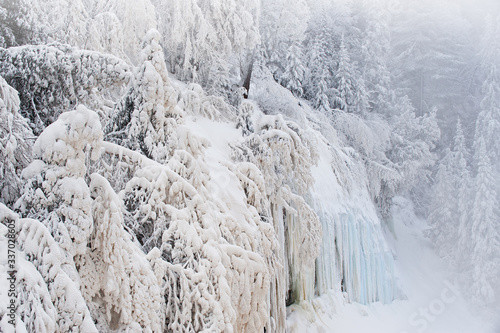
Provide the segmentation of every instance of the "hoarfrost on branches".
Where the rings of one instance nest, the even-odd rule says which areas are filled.
[[[34,136],[26,120],[19,114],[20,103],[17,91],[7,84],[7,83],[0,75],[0,161],[1,165],[0,170],[0,189],[1,197],[0,202],[7,204],[12,204],[19,198],[23,184],[21,176],[21,172],[31,161],[31,156],[30,141],[34,140]]]

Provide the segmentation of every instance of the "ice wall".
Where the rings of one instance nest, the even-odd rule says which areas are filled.
[[[364,184],[366,177],[362,169],[350,164],[349,157],[331,147],[320,143],[320,163],[312,169],[315,183],[312,193],[313,206],[321,221],[323,232],[321,251],[316,261],[316,293],[320,295],[331,289],[339,289],[347,294],[349,300],[365,304],[379,301],[387,304],[396,298],[398,290],[394,273],[394,259],[386,243],[380,221]]]

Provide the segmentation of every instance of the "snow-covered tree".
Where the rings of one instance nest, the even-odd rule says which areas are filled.
[[[260,53],[264,63],[271,71],[277,81],[282,83],[286,88],[290,89],[287,85],[288,81],[296,82],[293,78],[301,82],[301,65],[302,58],[300,45],[304,39],[308,21],[310,17],[309,5],[303,0],[284,1],[282,0],[263,0],[262,5],[259,28],[261,37]],[[290,61],[294,62],[292,66]]]
[[[206,93],[200,85],[192,82],[191,84],[187,85],[187,89],[183,89],[179,94],[178,106],[183,109],[186,114],[191,115],[203,116],[209,119],[214,120],[221,119],[221,117],[226,117],[230,119],[234,117],[234,111],[232,107],[224,101],[224,99],[218,96],[208,95]]]
[[[65,35],[55,40],[82,48],[107,53],[111,53],[125,60],[129,63],[136,64],[140,61],[140,52],[144,35],[151,29],[157,29],[156,11],[150,0],[139,0],[134,2],[119,0],[106,1],[100,0],[83,0],[75,1],[61,0],[67,3],[66,22],[70,29],[62,29]],[[79,24],[68,24],[79,19],[84,22],[84,28],[78,29]]]
[[[0,29],[5,34],[7,46],[33,44],[43,44],[49,42],[57,42],[71,45],[78,48],[103,52],[110,52],[129,61],[135,62],[141,46],[141,39],[147,31],[153,28],[157,28],[155,9],[149,0],[143,0],[132,2],[117,0],[111,1],[89,0],[29,0],[31,1],[21,0],[15,2],[11,0],[3,0],[3,4],[0,4],[5,19],[2,23]]]
[[[474,191],[474,185],[472,181],[467,160],[468,154],[460,118],[457,123],[453,149],[446,149],[437,169],[432,192],[432,199],[428,220],[431,227],[428,234],[433,241],[439,254],[447,259],[460,270],[466,270],[471,265],[470,254],[475,244],[469,239],[472,232],[472,207]]]
[[[482,85],[482,98],[480,104],[481,109],[476,123],[475,136],[475,148],[476,152],[480,149],[477,145],[482,139],[491,162],[494,165],[500,166],[500,143],[497,138],[500,130],[500,61],[498,61],[497,55],[500,50],[500,43],[497,36],[500,32],[500,16],[495,24],[489,20],[490,27],[486,31],[483,42],[483,49],[481,53],[482,62],[481,68],[485,75],[485,79]]]
[[[45,0],[47,1],[33,0],[30,1],[20,0],[17,6],[12,7],[17,15],[17,23],[24,38],[18,38],[16,45],[37,44],[43,44],[49,42],[56,42],[67,43],[82,48],[87,36],[87,31],[86,27],[88,16],[82,1],[80,0],[73,1],[61,0]]]
[[[71,259],[86,252],[87,243],[93,227],[90,191],[84,178],[87,172],[86,160],[97,159],[100,153],[99,145],[102,140],[102,131],[98,115],[82,106],[78,106],[76,110],[62,113],[58,120],[45,129],[36,141],[33,147],[33,155],[36,159],[24,170],[23,175],[28,181],[22,197],[17,204],[23,215],[37,219],[47,227],[60,246],[68,255]]]
[[[352,14],[360,17],[355,19],[361,31],[360,59],[358,59],[360,70],[365,83],[371,110],[383,114],[388,114],[391,108],[391,76],[388,63],[391,50],[390,21],[391,14],[385,5],[384,1],[377,0],[373,1],[360,0],[361,6],[360,11]],[[361,25],[359,21],[363,21]]]
[[[333,81],[334,61],[331,49],[333,49],[333,39],[332,32],[326,24],[326,19],[322,18],[323,24],[318,27],[312,27],[307,33],[307,38],[305,58],[306,69],[304,87],[304,97],[313,103],[313,106],[318,109],[328,110],[330,106],[328,98],[328,93]]]
[[[465,267],[468,263],[468,256],[471,252],[471,247],[469,235],[471,234],[471,223],[472,219],[471,215],[474,189],[473,182],[470,171],[470,167],[468,162],[469,156],[462,127],[460,117],[457,122],[454,144],[454,151],[453,164],[455,175],[455,188],[457,199],[458,233],[458,245],[455,249],[455,261],[458,267]]]
[[[428,217],[429,224],[431,228],[427,233],[437,247],[438,253],[442,256],[447,257],[448,260],[453,261],[454,250],[458,236],[459,222],[457,211],[458,211],[457,200],[457,190],[455,180],[456,175],[453,173],[454,161],[451,150],[447,149],[443,158],[438,165],[438,170],[435,177],[432,194],[432,203],[430,209],[430,213]]]
[[[4,49],[0,49],[0,74],[4,76],[6,81],[19,92],[21,114],[29,120],[34,133],[38,135],[64,111],[73,107],[80,103],[101,111],[102,116],[106,118],[113,105],[113,100],[119,95],[130,78],[130,70],[128,65],[122,60],[114,56],[88,51],[77,50],[66,45],[58,44],[27,46]]]
[[[274,234],[268,232],[261,242],[260,236],[252,239],[236,220],[230,218],[216,207],[207,189],[210,176],[204,162],[185,150],[177,150],[166,166],[151,161],[137,171],[122,193],[127,210],[131,215],[128,226],[134,233],[144,249],[149,252],[148,257],[153,267],[165,301],[165,327],[169,330],[184,332],[207,330],[218,332],[225,331],[260,331],[267,323],[268,312],[266,297],[269,286],[268,269],[264,257],[251,252],[262,248],[263,254],[271,252],[258,244]],[[250,222],[260,224],[260,216],[254,211],[253,216],[242,215]],[[191,135],[191,147],[199,139]],[[123,151],[122,155],[131,154]]]
[[[286,58],[286,66],[282,74],[280,79],[280,83],[292,92],[295,96],[300,97],[303,95],[303,90],[302,86],[304,82],[305,69],[303,63],[303,58],[301,45],[295,42],[289,47]]]
[[[313,105],[315,109],[325,112],[329,112],[331,109],[331,107],[328,96],[329,88],[328,88],[326,79],[324,75],[321,75],[318,80],[315,95],[313,101]]]
[[[93,231],[89,238],[90,245],[88,250],[80,261],[79,273],[81,281],[83,295],[100,330],[126,330],[148,332],[157,332],[162,330],[164,321],[162,312],[164,305],[157,279],[147,261],[146,256],[137,245],[133,243],[131,236],[124,228],[123,205],[117,194],[113,191],[108,181],[98,174],[92,174],[90,186],[92,198],[92,211],[94,223]]]
[[[500,219],[498,207],[499,198],[498,187],[500,177],[498,171],[500,160],[500,146],[497,139],[500,128],[500,74],[498,70],[499,62],[495,55],[500,49],[500,44],[497,39],[497,35],[500,30],[500,19],[495,23],[488,21],[486,32],[483,38],[483,47],[481,55],[482,61],[481,68],[485,75],[485,79],[482,86],[482,97],[480,105],[481,111],[477,117],[473,148],[474,148],[475,171],[476,175],[475,180],[473,203],[471,209],[469,228],[462,232],[471,231],[471,236],[466,250],[471,252],[470,261],[472,284],[471,294],[477,303],[485,305],[490,304],[495,301],[497,291],[499,287],[496,277],[500,272],[500,251],[500,244],[499,223]],[[465,240],[461,242],[467,244]]]
[[[381,170],[382,180],[379,187],[380,191],[374,194],[381,215],[390,225],[392,220],[391,213],[392,198],[398,193],[411,193],[419,183],[429,185],[430,168],[434,163],[436,157],[434,151],[435,145],[440,136],[440,131],[435,116],[435,112],[419,117],[415,116],[414,109],[406,96],[395,99],[395,108],[400,110],[401,114],[394,116],[389,122],[391,130],[390,142],[385,153],[385,158],[379,158],[381,167],[376,167],[375,171]],[[395,170],[400,176],[396,176],[390,170]]]
[[[496,296],[494,291],[498,289],[498,277],[500,273],[500,248],[499,217],[496,181],[494,173],[486,148],[486,144],[481,140],[478,144],[477,161],[477,175],[475,181],[475,189],[476,193],[472,209],[472,218],[471,239],[473,243],[471,259],[472,265],[471,279],[472,283],[472,295],[480,304],[489,304],[494,302]]]
[[[124,45],[125,35],[122,26],[123,24],[115,13],[108,11],[102,11],[94,14],[89,12],[88,35],[83,48],[116,55],[123,59],[127,59]]]
[[[2,18],[0,21],[0,47],[8,47],[29,44],[39,44],[47,41],[47,29],[46,22],[40,20],[37,14],[39,10],[39,1],[15,0],[2,0],[0,3],[0,14]]]
[[[17,280],[18,306],[17,315],[26,329],[38,332],[98,332],[95,326],[86,303],[80,292],[74,261],[70,259],[51,235],[47,227],[38,221],[31,219],[21,219],[14,213],[0,203],[0,216],[2,223],[1,228],[6,222],[14,223],[18,229],[16,254],[17,258]]]
[[[305,58],[306,70],[304,76],[304,81],[303,85],[304,93],[304,97],[311,102],[314,108],[324,111],[330,111],[331,105],[329,97],[332,89],[334,80],[333,73],[335,69],[335,61],[332,50],[334,46],[334,38],[332,30],[326,24],[326,19],[321,17],[323,24],[318,27],[312,27],[307,33],[308,36],[306,46]]]
[[[338,60],[335,75],[335,86],[332,104],[334,108],[349,112],[360,114],[365,113],[368,106],[368,96],[363,79],[356,68],[356,64],[352,63],[349,55],[349,51],[344,41],[344,37],[342,34],[338,54]]]
[[[158,16],[159,28],[163,38],[162,44],[168,50],[167,59],[170,71],[174,73],[181,79],[198,83],[204,86],[211,84],[218,86],[223,85],[229,73],[229,69],[232,65],[229,60],[234,56],[238,57],[249,50],[253,50],[259,41],[258,25],[260,10],[260,2],[235,0],[227,1],[193,1],[176,0],[171,2],[154,1],[157,13],[162,13]]]
[[[421,117],[416,117],[414,110],[409,102],[406,98],[400,99],[401,114],[394,117],[391,126],[393,130],[391,138],[391,146],[388,152],[388,157],[396,166],[400,173],[404,176],[405,182],[404,186],[410,188],[414,185],[423,177],[427,177],[430,171],[427,167],[432,166],[435,160],[435,155],[433,151],[435,144],[440,136],[440,130],[436,120],[436,110]]]
[[[40,134],[44,128],[56,120],[61,112],[73,106],[76,100],[76,95],[72,81],[70,58],[66,56],[67,47],[59,45],[54,47],[41,46],[35,47],[12,48],[2,51],[1,72],[7,81],[19,92],[21,103],[21,112],[29,120],[36,135]]]
[[[26,120],[19,113],[19,109],[20,103],[17,91],[7,84],[5,80],[0,76],[0,117],[1,121],[0,128],[0,202],[11,205],[19,198],[23,184],[21,177],[21,172],[31,161],[31,144],[30,140],[34,140],[34,136]]]
[[[28,25],[23,20],[24,12],[26,9],[25,1],[2,0],[0,3],[0,47],[8,47],[25,43],[29,29]]]
[[[17,248],[10,248],[10,253],[15,255],[17,260],[16,284],[17,302],[16,306],[17,310],[15,314],[15,326],[4,319],[8,316],[8,310],[6,306],[0,311],[0,315],[3,319],[0,328],[4,331],[20,329],[42,332],[56,331],[56,322],[57,312],[55,308],[46,284],[44,280],[30,262],[27,261],[23,253]],[[0,204],[0,232],[1,230],[0,242],[1,246],[7,248],[8,239],[16,238],[16,234],[8,230],[7,225],[19,225],[19,217],[2,204]],[[3,269],[1,274],[8,282],[9,274],[7,269]],[[6,262],[1,264],[7,267]]]
[[[172,153],[177,144],[176,130],[177,126],[176,118],[181,118],[180,108],[176,108],[176,99],[175,92],[170,83],[162,49],[159,43],[161,36],[157,30],[150,30],[145,37],[141,57],[142,65],[138,68],[128,93],[117,106],[113,115],[105,130],[109,138],[129,148],[139,151],[157,161],[165,161]]]

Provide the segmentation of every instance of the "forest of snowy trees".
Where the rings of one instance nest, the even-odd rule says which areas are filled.
[[[392,214],[394,197],[403,196],[412,201],[417,215],[429,221],[425,234],[437,252],[457,274],[461,291],[475,307],[500,308],[500,14],[499,7],[484,10],[454,1],[342,0],[0,0],[0,239],[2,284],[15,273],[15,312],[9,308],[8,287],[0,289],[0,332],[59,332],[286,332],[287,308],[336,290],[348,302],[387,303],[407,297],[394,270],[395,253],[387,246],[386,237],[397,238]],[[15,252],[16,269],[8,268],[7,250]],[[15,224],[15,249],[11,247],[11,225]]]

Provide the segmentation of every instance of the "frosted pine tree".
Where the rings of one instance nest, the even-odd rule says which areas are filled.
[[[45,281],[40,275],[32,264],[26,260],[25,255],[18,247],[10,248],[10,253],[15,253],[16,257],[16,286],[17,300],[16,323],[16,327],[7,321],[9,309],[5,306],[0,309],[0,329],[4,332],[14,332],[21,329],[25,331],[50,332],[55,332],[56,328],[56,318],[57,314]],[[9,239],[16,238],[16,233],[9,232],[7,225],[13,223],[19,226],[19,217],[0,202],[0,248],[7,250]],[[7,268],[7,257],[1,262],[2,266],[0,276],[6,280],[10,278]],[[6,296],[7,289],[1,296]]]
[[[165,329],[178,332],[207,331],[237,331],[246,332],[261,331],[268,320],[267,292],[269,288],[270,261],[272,250],[268,249],[274,236],[268,223],[262,222],[259,214],[242,202],[244,207],[238,221],[228,215],[222,202],[216,203],[208,190],[211,174],[204,160],[206,141],[194,135],[187,127],[181,125],[177,128],[178,141],[168,162],[160,164],[134,151],[111,144],[104,144],[107,153],[116,155],[115,166],[128,164],[133,171],[132,178],[126,182],[125,187],[120,194],[124,201],[127,212],[124,217],[127,227],[136,237],[152,265],[166,305],[163,312]],[[179,104],[198,114],[199,103],[204,94],[199,85],[191,85],[180,93],[182,99]],[[262,230],[251,236],[243,226],[247,223],[255,227],[251,230]],[[247,195],[252,198],[250,190]]]
[[[28,180],[23,195],[16,204],[23,215],[36,218],[41,221],[27,220],[19,237],[26,237],[24,242],[20,238],[20,243],[42,276],[50,292],[52,302],[57,311],[56,324],[56,332],[96,331],[84,300],[79,292],[79,285],[72,281],[79,281],[77,269],[82,263],[79,259],[87,252],[87,245],[93,226],[90,191],[85,181],[87,162],[98,157],[100,152],[99,146],[102,139],[102,131],[97,114],[80,105],[76,110],[65,112],[39,136],[33,147],[34,160],[23,172],[23,176]]]
[[[489,304],[494,302],[496,296],[495,291],[499,289],[498,281],[498,277],[500,273],[500,221],[496,188],[496,181],[490,160],[486,150],[486,145],[481,138],[476,145],[478,147],[477,158],[477,175],[475,181],[475,187],[476,193],[473,205],[472,214],[472,228],[471,241],[473,242],[471,258],[472,266],[471,279],[472,277],[472,294],[474,299],[481,304]]]
[[[117,142],[131,149],[139,151],[143,154],[157,161],[165,161],[172,153],[177,144],[176,130],[177,126],[176,119],[181,117],[180,109],[175,106],[176,99],[175,92],[170,83],[162,49],[159,43],[161,37],[157,30],[150,30],[145,37],[141,58],[142,64],[137,70],[135,76],[128,93],[117,106],[113,115],[105,130],[109,139]]]
[[[430,172],[428,168],[434,164],[436,157],[433,151],[436,143],[441,134],[436,118],[436,114],[437,110],[423,116],[417,117],[414,109],[407,97],[403,97],[398,100],[398,107],[402,110],[401,114],[395,116],[391,121],[391,125],[392,131],[390,148],[387,152],[387,157],[393,162],[400,173],[405,175],[405,184],[400,184],[409,189],[418,182],[423,177],[428,177]]]
[[[349,55],[348,51],[344,42],[344,37],[343,35],[339,46],[338,57],[338,62],[335,75],[336,83],[335,96],[333,104],[335,108],[340,110],[347,111],[349,106],[349,111],[351,111],[350,107],[352,106],[353,102],[353,96],[354,90],[353,83],[353,69],[351,64]]]
[[[402,191],[410,191],[420,182],[429,186],[429,178],[431,174],[430,167],[434,165],[436,158],[434,151],[436,143],[440,137],[441,133],[436,118],[436,110],[428,114],[421,117],[416,117],[414,108],[407,96],[395,98],[395,110],[399,109],[401,113],[393,116],[390,120],[390,144],[385,154],[390,163],[391,168],[394,168],[401,176],[386,184],[385,189],[386,194],[381,193],[381,197],[377,202],[385,219],[385,213],[390,213],[389,207],[392,200],[386,200],[397,192]]]
[[[22,114],[28,119],[35,134],[40,134],[46,126],[54,122],[62,111],[72,107],[76,100],[75,92],[71,72],[71,59],[65,54],[70,50],[65,46],[60,45],[50,47],[44,46],[32,46],[0,50],[0,71],[8,82],[19,92]]]
[[[500,143],[498,139],[498,134],[500,130],[500,63],[497,56],[500,51],[500,41],[498,41],[498,35],[500,32],[500,16],[495,23],[489,21],[490,27],[486,32],[483,42],[483,49],[481,54],[482,60],[482,69],[486,77],[482,86],[482,99],[480,105],[481,109],[476,124],[476,136],[475,143],[479,142],[478,136],[482,136],[482,140],[484,140],[485,148],[492,164],[500,167]],[[476,152],[480,147],[474,146]]]
[[[305,33],[310,15],[309,5],[303,0],[283,1],[285,0],[263,0],[262,5],[259,26],[261,40],[260,53],[266,66],[271,70],[275,79],[289,89],[286,85],[288,81],[287,77],[294,76],[293,71],[297,71],[299,77],[304,65],[297,61],[303,60],[299,50],[295,48],[296,46],[300,48],[300,44],[304,41]],[[293,67],[290,61],[295,62],[298,67]]]
[[[103,8],[96,8],[96,10],[103,10],[93,13],[90,9],[88,28],[88,34],[84,48],[106,53],[113,54],[123,59],[127,59],[125,52],[124,41],[125,37],[123,32],[122,23],[115,13],[107,11]]]
[[[51,11],[53,15],[58,15],[63,18],[56,21],[48,17],[47,25],[50,25],[53,30],[53,33],[51,39],[74,46],[82,50],[86,45],[86,41],[88,38],[88,25],[89,17],[84,4],[82,0],[62,1],[58,0],[53,8],[45,8]],[[46,2],[44,1],[41,7],[46,7]],[[59,24],[53,24],[56,22]]]
[[[75,256],[85,254],[88,240],[93,228],[90,191],[85,180],[87,169],[87,161],[96,160],[100,153],[100,144],[102,140],[102,132],[98,115],[82,106],[78,106],[76,110],[65,112],[39,136],[33,147],[34,160],[22,174],[28,179],[22,198],[18,201],[19,209],[27,216],[40,220],[49,230],[60,246],[72,260]]]
[[[103,1],[97,0],[93,0],[99,2],[106,7],[111,14],[116,17],[120,23],[120,30],[119,34],[123,34],[123,49],[126,55],[134,65],[143,62],[141,52],[143,45],[143,39],[150,29],[158,29],[157,18],[155,8],[150,0],[140,0],[136,1],[120,0]],[[107,31],[100,30],[100,35],[108,36],[112,38],[116,38],[116,36],[112,35]]]
[[[96,52],[77,50],[67,45],[57,44],[28,46],[5,49],[0,49],[0,75],[4,75],[5,80],[19,92],[21,114],[27,118],[34,133],[38,135],[49,125],[54,122],[61,113],[75,106],[80,103],[101,111],[101,115],[106,119],[116,97],[121,94],[124,86],[130,80],[130,70],[128,65],[117,57]]]
[[[315,109],[325,112],[329,112],[331,109],[331,107],[328,96],[329,89],[327,85],[326,79],[324,75],[319,76],[319,81],[317,81],[316,93],[313,100],[313,105]]]
[[[435,182],[432,189],[432,201],[428,218],[430,229],[426,232],[436,246],[439,254],[449,260],[453,260],[455,244],[458,237],[457,231],[459,226],[459,222],[457,214],[457,190],[453,170],[454,164],[452,153],[448,148],[438,166],[438,170],[435,177]]]
[[[304,97],[308,100],[312,102],[313,106],[317,109],[329,110],[331,105],[328,99],[330,89],[333,79],[332,73],[334,69],[333,56],[329,53],[332,43],[332,33],[326,25],[326,20],[323,20],[324,25],[322,25],[316,29],[314,28],[307,32],[307,36],[310,36],[306,45],[305,64],[306,64],[305,81],[303,85],[304,91]]]
[[[300,97],[303,95],[303,89],[302,87],[304,80],[305,69],[303,64],[302,47],[298,42],[294,42],[288,49],[286,62],[286,66],[282,75],[281,76],[281,84],[291,91],[295,96]]]
[[[19,249],[18,255],[19,265],[18,280],[20,305],[18,309],[22,322],[28,330],[39,332],[98,332],[90,313],[85,300],[82,296],[74,262],[69,258],[52,236],[46,226],[38,221],[31,219],[19,219],[15,222],[19,229],[18,239]]]
[[[7,245],[5,237],[8,233],[5,224],[15,222],[17,231],[17,245],[13,249],[16,253],[16,261],[17,276],[16,286],[17,298],[16,325],[17,329],[23,328],[27,331],[40,332],[98,332],[93,322],[86,304],[80,292],[76,275],[66,273],[75,271],[74,263],[68,259],[43,224],[33,219],[23,219],[0,203],[0,228],[2,232],[0,239],[0,246]],[[0,327],[5,331],[11,331],[4,325],[8,322],[2,308],[0,314],[5,319],[0,322]]]
[[[23,176],[28,180],[23,195],[16,204],[23,215],[39,220],[53,242],[57,244],[59,263],[63,276],[69,276],[70,280],[79,281],[77,267],[83,264],[80,260],[87,250],[87,246],[93,227],[93,223],[90,191],[85,180],[88,161],[97,159],[100,152],[99,146],[102,139],[102,133],[98,115],[80,105],[76,110],[64,112],[57,120],[42,132],[33,146],[34,161],[23,172]],[[59,284],[64,282],[65,277],[55,280],[52,298],[60,317],[58,324],[60,332],[77,332],[88,325],[82,326],[82,317],[86,313],[78,308],[82,305],[64,293],[75,295],[75,290],[68,290]],[[35,254],[49,261],[50,265],[58,264],[49,257],[45,258],[47,251],[39,248]],[[44,242],[38,240],[43,248]]]
[[[454,152],[453,165],[456,171],[455,179],[457,198],[457,205],[458,227],[457,233],[458,237],[458,244],[455,249],[455,259],[457,266],[460,270],[470,264],[469,260],[471,251],[470,235],[472,232],[472,215],[471,217],[473,198],[473,189],[474,187],[470,172],[470,168],[468,164],[468,160],[469,154],[467,150],[464,134],[462,128],[460,117],[457,122],[456,132],[454,142]]]
[[[0,3],[0,47],[10,47],[16,45],[23,45],[28,37],[29,26],[23,20],[23,16],[25,16],[26,6],[25,1],[3,0]]]
[[[142,250],[133,242],[130,234],[124,229],[123,204],[111,187],[108,181],[98,174],[92,174],[90,188],[92,195],[92,212],[94,220],[94,228],[90,237],[89,248],[80,261],[79,272],[82,292],[100,331],[125,330],[136,332],[157,332],[162,330],[164,320],[162,310],[164,304],[156,278]]]
[[[34,139],[34,135],[28,125],[27,120],[22,117],[19,113],[20,101],[16,90],[9,86],[5,80],[0,75],[0,202],[11,205],[19,198],[24,182],[21,177],[21,172],[31,161],[31,144]]]
[[[391,47],[390,42],[390,31],[389,24],[391,15],[380,0],[368,1],[362,0],[363,11],[360,13],[366,21],[365,25],[362,30],[362,37],[360,49],[362,59],[360,69],[361,73],[366,85],[366,90],[369,95],[370,109],[382,114],[386,114],[390,111],[391,89],[391,74],[388,67],[388,61]]]
[[[500,145],[497,138],[500,130],[500,74],[498,70],[498,60],[495,55],[500,49],[500,43],[497,37],[500,27],[500,19],[494,24],[491,20],[483,40],[482,61],[482,69],[485,74],[486,78],[482,86],[483,97],[480,104],[481,109],[476,122],[474,145],[474,158],[476,162],[475,193],[472,209],[472,218],[471,227],[472,231],[471,248],[472,254],[471,258],[473,286],[472,293],[475,300],[481,304],[489,304],[495,301],[496,291],[500,288],[495,277],[499,275],[500,259],[498,254],[500,250],[499,218],[498,204],[499,196],[498,189],[499,179],[498,166],[500,162]]]
[[[167,3],[155,0],[154,3],[158,13],[162,13],[158,18],[160,30],[163,38],[162,43],[169,52],[167,59],[170,71],[174,73],[182,80],[195,82],[205,86],[211,84],[216,89],[227,81],[231,67],[235,65],[230,59],[237,61],[238,57],[253,49],[259,41],[258,22],[259,22],[260,2],[235,0],[225,1],[212,1],[176,0],[171,3]]]
[[[31,44],[38,44],[47,42],[49,29],[42,20],[40,20],[38,14],[40,10],[38,1],[18,0],[2,0],[0,3],[0,47],[7,47]]]
[[[360,114],[364,114],[368,106],[368,98],[364,82],[360,74],[356,68],[356,64],[351,62],[348,50],[344,40],[344,36],[342,36],[340,43],[338,54],[338,61],[335,76],[335,94],[332,103],[334,108],[345,111]]]

